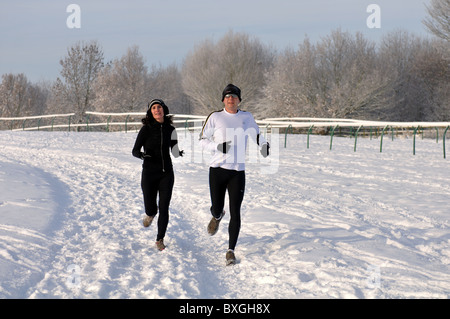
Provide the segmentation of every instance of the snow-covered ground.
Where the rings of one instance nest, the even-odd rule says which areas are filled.
[[[305,135],[290,135],[284,149],[284,135],[272,137],[272,159],[253,158],[247,165],[247,186],[242,211],[242,227],[236,251],[238,262],[235,266],[225,267],[229,213],[225,217],[215,237],[207,236],[206,227],[210,218],[209,209],[208,167],[190,135],[178,134],[187,156],[174,160],[175,184],[166,239],[167,249],[160,253],[154,246],[156,224],[147,229],[142,226],[143,204],[140,186],[141,161],[130,155],[137,133],[13,132],[3,130],[0,134],[0,298],[450,298],[450,160],[443,158],[441,141],[417,139],[416,156],[412,155],[412,139],[384,139],[382,154],[379,150],[379,140],[359,138],[356,153],[353,139],[334,137],[332,151],[329,136],[311,136],[308,150]]]

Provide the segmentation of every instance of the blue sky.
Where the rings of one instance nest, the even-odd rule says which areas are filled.
[[[427,15],[425,6],[431,0],[315,0],[311,1],[289,0],[229,0],[225,1],[207,0],[130,0],[126,1],[88,0],[0,0],[0,75],[6,73],[24,73],[30,81],[48,80],[53,81],[59,76],[60,69],[59,60],[66,55],[67,48],[79,41],[97,40],[103,49],[106,61],[118,58],[125,54],[128,47],[137,45],[146,60],[147,66],[154,64],[168,65],[175,62],[181,65],[185,56],[199,43],[206,39],[218,40],[230,30],[246,33],[257,38],[265,44],[272,45],[280,51],[289,46],[294,48],[303,41],[306,35],[314,42],[338,28],[352,33],[360,31],[369,39],[377,41],[385,34],[397,29],[403,29],[420,36],[430,36],[421,22]],[[369,29],[366,22],[370,14],[366,10],[370,4],[377,4],[381,10],[381,29]],[[81,28],[68,28],[66,22],[71,13],[67,13],[66,8],[71,4],[78,4],[80,9]]]

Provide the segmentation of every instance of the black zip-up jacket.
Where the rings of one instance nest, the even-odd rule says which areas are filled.
[[[172,162],[169,151],[171,148],[174,157],[178,157],[180,155],[176,131],[174,127],[166,122],[162,123],[154,122],[143,126],[140,130],[137,137],[131,154],[136,157],[144,160],[143,164],[143,168],[161,172],[169,172],[173,170]],[[141,151],[142,147],[144,148],[144,152]]]

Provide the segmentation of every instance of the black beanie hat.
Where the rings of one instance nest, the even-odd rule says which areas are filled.
[[[163,111],[165,116],[169,115],[169,110],[167,106],[164,102],[163,100],[159,99],[154,99],[150,101],[148,105],[147,115],[152,116],[150,108],[151,110],[152,105],[157,104],[161,105],[163,109]]]
[[[238,96],[240,102],[241,100],[241,90],[236,86],[232,84],[228,84],[223,91],[222,96],[222,102],[223,102],[226,95],[229,94],[234,94]]]

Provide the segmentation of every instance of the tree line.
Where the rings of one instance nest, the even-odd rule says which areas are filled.
[[[338,29],[314,43],[307,38],[295,48],[286,48],[280,52],[245,33],[230,31],[217,42],[207,39],[195,46],[180,65],[174,64],[163,66],[154,64],[148,67],[144,57],[137,46],[130,47],[122,57],[105,62],[102,47],[97,41],[79,42],[68,48],[67,53],[60,61],[61,68],[60,75],[53,83],[31,83],[24,74],[3,74],[0,86],[0,117],[11,117],[59,113],[75,113],[77,121],[82,121],[86,111],[113,112],[144,112],[151,98],[163,98],[173,113],[206,115],[210,112],[221,108],[221,91],[229,83],[234,83],[242,89],[242,107],[254,113],[257,118],[274,116],[352,118],[397,121],[450,121],[450,44],[448,37],[422,38],[408,32],[399,30],[388,34],[377,44],[367,39],[360,33],[351,34]]]

